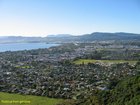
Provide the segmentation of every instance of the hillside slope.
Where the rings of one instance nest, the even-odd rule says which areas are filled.
[[[57,105],[57,104],[62,102],[64,100],[60,99],[56,99],[45,97],[38,96],[26,95],[12,94],[1,92],[0,93],[0,105],[21,105],[19,104],[26,105]]]

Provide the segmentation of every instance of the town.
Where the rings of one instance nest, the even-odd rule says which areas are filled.
[[[32,95],[45,96],[53,98],[76,99],[85,98],[92,95],[92,91],[99,90],[108,90],[111,88],[110,83],[114,81],[118,81],[128,76],[136,75],[140,72],[137,68],[139,65],[138,61],[140,58],[140,45],[136,44],[131,44],[111,42],[104,42],[100,42],[86,43],[74,43],[62,44],[58,46],[46,49],[28,50],[11,52],[9,51],[0,53],[0,91],[3,92],[15,93]],[[101,62],[88,63],[82,62],[78,64],[74,62],[80,59],[103,60],[115,60],[116,63],[108,62],[105,63]],[[119,60],[124,60],[128,62],[119,62]]]

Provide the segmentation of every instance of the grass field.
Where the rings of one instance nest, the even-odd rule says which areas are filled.
[[[83,64],[94,63],[98,62],[103,63],[116,63],[114,64],[120,63],[124,63],[128,62],[130,64],[134,64],[138,61],[134,61],[122,60],[101,60],[87,59],[80,59],[73,62],[76,64],[80,64],[85,63]]]
[[[64,101],[61,99],[56,99],[44,97],[38,96],[26,95],[12,94],[0,92],[0,105],[55,105]]]

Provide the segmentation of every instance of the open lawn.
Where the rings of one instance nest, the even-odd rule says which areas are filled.
[[[85,63],[83,64],[94,63],[98,63],[96,62],[105,63],[124,63],[128,62],[130,64],[134,64],[138,61],[134,61],[124,60],[101,60],[87,59],[79,59],[73,62],[76,64],[80,64]]]
[[[45,97],[38,96],[26,95],[12,94],[1,92],[0,93],[0,105],[58,105],[56,104],[60,103],[64,101],[61,99],[57,99]]]

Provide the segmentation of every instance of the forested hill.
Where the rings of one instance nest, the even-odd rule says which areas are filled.
[[[118,83],[114,89],[109,92],[103,93],[102,92],[102,96],[101,96],[104,101],[103,100],[104,104],[111,105],[140,105],[140,75],[137,76],[131,77],[130,77],[123,80]],[[105,94],[105,98],[104,96]]]
[[[49,35],[45,37],[28,37],[14,36],[0,37],[0,43],[6,43],[21,42],[40,42],[55,43],[60,43],[75,42],[85,42],[100,41],[105,41],[109,40],[108,41],[112,40],[119,41],[139,41],[140,39],[140,34],[128,33],[118,32],[120,33],[107,33],[95,32],[95,33],[80,35],[75,36],[67,34]]]

